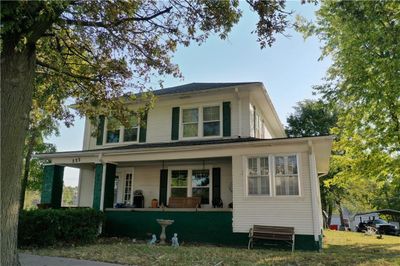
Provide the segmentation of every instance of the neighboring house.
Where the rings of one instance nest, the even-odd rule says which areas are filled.
[[[288,138],[262,82],[247,83],[194,83],[153,91],[157,98],[154,108],[149,111],[144,127],[132,117],[132,127],[125,128],[112,118],[101,119],[98,137],[91,137],[92,123],[87,120],[85,126],[83,150],[37,155],[43,159],[51,160],[51,165],[46,166],[42,203],[59,206],[64,166],[80,168],[78,205],[92,207],[105,211],[107,219],[104,230],[108,235],[123,235],[138,238],[147,238],[149,234],[161,232],[156,219],[172,219],[176,222],[167,228],[167,238],[178,232],[180,241],[246,245],[249,228],[254,224],[262,225],[291,226],[295,228],[297,249],[319,249],[321,244],[322,219],[318,175],[327,173],[331,148],[332,136],[296,138]],[[201,208],[164,208],[162,206],[186,206],[178,198],[185,198],[188,207],[194,197],[201,197]],[[141,206],[141,198],[134,195],[136,190],[142,190],[144,198],[144,208],[136,208]],[[155,198],[161,208],[149,208]],[[213,208],[213,204],[222,201],[222,208]],[[131,102],[133,108],[139,104]],[[121,205],[127,208],[114,208]]]

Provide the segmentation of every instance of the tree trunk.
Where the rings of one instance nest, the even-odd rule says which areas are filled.
[[[330,226],[332,217],[333,210],[333,206],[332,202],[329,202],[328,207],[328,217],[327,221],[328,227]]]
[[[1,249],[0,264],[5,266],[12,265],[19,265],[17,249],[17,237],[19,206],[20,181],[23,156],[23,151],[29,112],[31,104],[34,85],[35,57],[35,46],[28,46],[21,51],[16,51],[13,45],[11,48],[4,45],[1,57],[1,147],[2,151],[1,162],[1,232]]]
[[[339,211],[340,223],[341,223],[340,227],[341,229],[345,230],[345,224],[343,215],[343,211],[342,209],[340,200],[339,200],[335,203],[337,203],[338,211]]]
[[[24,171],[23,176],[21,182],[20,204],[19,208],[20,212],[22,209],[23,211],[25,198],[26,188],[30,172],[30,164],[35,144],[36,134],[36,132],[32,129],[30,129],[34,131],[30,134],[28,142],[28,148],[24,161]]]

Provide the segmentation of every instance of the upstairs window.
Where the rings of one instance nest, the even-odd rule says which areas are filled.
[[[221,108],[220,104],[215,106],[208,106],[192,108],[186,108],[182,109],[182,133],[181,137],[184,138],[209,137],[217,136],[221,136]]]
[[[136,116],[131,116],[128,122],[128,126],[124,127],[117,119],[112,117],[108,117],[106,122],[105,137],[105,143],[110,144],[114,143],[131,142],[137,142],[139,137],[139,124],[138,120]]]
[[[268,157],[255,157],[251,158],[248,158],[247,176],[248,178],[248,195],[270,195],[269,167],[269,161]]]
[[[220,134],[220,106],[211,106],[209,107],[204,107],[203,110],[203,136],[219,136]]]
[[[129,126],[126,128],[124,128],[124,142],[137,141],[138,139],[138,135],[139,129],[138,122],[136,117],[132,116],[129,120]]]
[[[275,156],[275,177],[276,191],[276,195],[299,195],[299,181],[297,161],[297,155],[290,155],[288,156]]]
[[[117,119],[110,117],[107,120],[107,124],[106,143],[118,143],[120,140],[120,134],[121,124]]]
[[[199,112],[198,108],[192,108],[190,109],[184,109],[182,110],[183,118],[182,116],[183,132],[183,137],[196,137],[198,136]]]

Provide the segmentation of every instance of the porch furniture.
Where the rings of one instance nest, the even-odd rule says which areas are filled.
[[[172,224],[173,222],[174,224],[174,220],[167,220],[161,219],[157,219],[157,222],[161,225],[162,229],[160,236],[160,244],[166,244],[165,239],[166,239],[166,235],[165,231],[167,226]]]
[[[253,246],[254,239],[275,240],[284,241],[292,245],[292,252],[294,251],[295,243],[295,236],[294,227],[269,226],[256,225],[252,225],[254,226],[249,230],[249,236],[248,249],[251,249]]]
[[[137,208],[144,208],[144,198],[142,190],[136,190],[134,193],[133,201],[133,205]]]
[[[171,208],[196,208],[200,207],[201,199],[200,197],[170,197],[168,207]]]

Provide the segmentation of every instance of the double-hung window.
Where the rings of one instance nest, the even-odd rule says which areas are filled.
[[[269,161],[268,157],[252,157],[248,159],[247,169],[248,187],[248,195],[270,195],[269,169]]]
[[[290,155],[288,156],[275,156],[275,179],[276,195],[299,195],[299,181],[297,161],[297,155]]]
[[[138,120],[136,116],[130,116],[127,127],[123,126],[116,118],[112,117],[107,118],[105,139],[105,143],[112,143],[133,142],[137,142],[139,134],[139,125]]]
[[[220,106],[210,106],[206,107],[203,107],[203,136],[207,137],[208,136],[219,136],[220,134]]]
[[[209,169],[206,169],[202,170],[192,170],[192,196],[195,197],[201,197],[201,204],[209,204],[210,202],[210,173]]]
[[[183,109],[182,114],[183,114],[182,121],[183,133],[183,137],[197,137],[198,135],[199,121],[199,109],[197,108],[192,108],[188,109]]]
[[[107,120],[107,126],[106,139],[106,143],[118,143],[120,140],[120,135],[121,123],[116,119],[112,117],[109,117]]]
[[[171,173],[171,197],[187,197],[187,193],[188,175],[188,170],[172,170]]]
[[[136,141],[138,140],[138,136],[139,128],[137,119],[135,116],[131,116],[129,120],[129,126],[124,128],[124,142]]]
[[[201,108],[198,107],[194,108],[182,108],[182,138],[204,137],[221,136],[221,107],[218,105],[215,106],[205,106]]]

